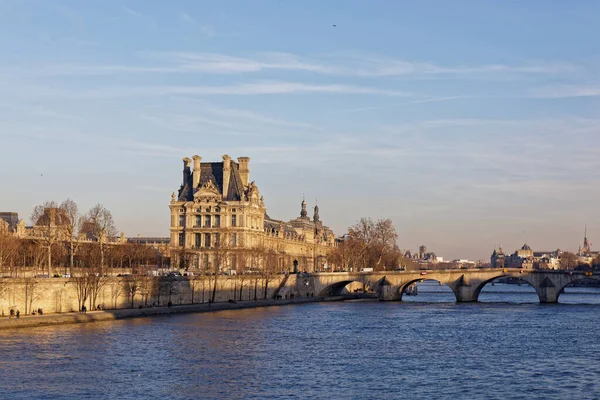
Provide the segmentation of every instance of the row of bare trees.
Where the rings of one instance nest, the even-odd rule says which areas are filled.
[[[21,239],[14,236],[0,233],[0,276],[21,277],[25,275],[22,271],[47,271],[47,249],[30,239]],[[145,265],[161,266],[169,261],[153,247],[132,243],[112,244],[105,247],[104,252],[105,256],[104,263],[106,272],[114,268],[125,269],[135,269]],[[95,243],[78,243],[77,250],[74,255],[74,267],[70,268],[70,253],[64,246],[55,246],[52,251],[53,268],[54,274],[67,273],[81,264],[91,257],[99,264],[101,263],[99,245]]]
[[[358,271],[364,268],[372,268],[376,271],[385,270],[391,270],[406,265],[409,261],[403,259],[402,253],[397,244],[397,240],[398,236],[394,226],[390,219],[381,219],[374,221],[370,218],[361,218],[359,222],[348,229],[348,232],[329,257],[332,264],[336,265],[338,269],[348,271]]]
[[[78,206],[71,198],[60,203],[49,201],[35,207],[31,217],[34,226],[23,235],[16,235],[10,232],[0,231],[0,276],[19,276],[19,266],[38,271],[45,271],[48,276],[52,276],[57,267],[64,267],[64,272],[86,266],[104,270],[108,267],[133,268],[143,265],[163,263],[156,249],[143,245],[128,243],[117,245],[115,240],[116,230],[111,212],[100,204],[95,205],[85,214],[80,214]]]
[[[96,204],[84,215],[80,214],[78,205],[71,199],[67,199],[61,203],[49,201],[35,207],[31,216],[33,227],[33,240],[46,249],[48,275],[52,275],[52,260],[53,250],[56,245],[61,244],[67,248],[69,256],[69,267],[73,268],[75,264],[75,256],[83,237],[96,241],[100,250],[100,265],[104,266],[105,249],[108,239],[115,236],[117,232],[111,212],[100,204]]]

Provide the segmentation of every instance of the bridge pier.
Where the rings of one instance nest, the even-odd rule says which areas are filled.
[[[476,293],[475,287],[470,285],[466,285],[458,285],[455,287],[451,286],[456,298],[456,302],[476,302],[478,299],[478,293]]]
[[[560,294],[556,289],[556,287],[541,287],[536,289],[539,299],[540,303],[549,304],[554,303],[558,303],[558,298]]]
[[[378,289],[379,301],[396,301],[401,300],[401,287],[396,285],[391,285],[386,283],[382,284]]]
[[[472,281],[465,278],[464,274],[457,279],[453,282],[447,283],[454,293],[456,298],[456,302],[475,302],[478,300],[479,292],[478,287],[480,282],[476,281]]]

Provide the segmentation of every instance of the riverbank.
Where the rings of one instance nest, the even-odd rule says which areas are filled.
[[[44,315],[38,315],[22,316],[18,319],[14,317],[10,318],[6,317],[0,318],[0,330],[9,329],[38,327],[56,325],[86,323],[164,315],[191,313],[201,313],[228,310],[233,310],[288,305],[310,303],[322,301],[330,301],[341,300],[344,298],[330,298],[326,300],[319,298],[299,298],[295,299],[267,300],[247,301],[232,303],[227,302],[180,305],[176,305],[171,307],[157,307],[137,309],[122,309],[99,311],[90,311],[85,314],[72,312],[73,313],[60,313]]]

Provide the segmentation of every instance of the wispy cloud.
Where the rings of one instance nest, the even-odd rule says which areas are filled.
[[[132,16],[140,18],[144,18],[145,16],[145,15],[127,6],[122,6],[122,10],[126,13]]]
[[[411,95],[410,93],[373,87],[336,84],[315,84],[296,82],[273,81],[234,85],[214,86],[169,86],[105,87],[96,89],[72,91],[72,90],[37,87],[22,88],[20,93],[24,96],[69,98],[74,99],[91,99],[180,95],[198,96],[211,95],[261,95],[305,93],[371,95],[396,96],[406,97]]]
[[[400,107],[404,105],[416,104],[437,102],[454,100],[463,99],[470,99],[476,96],[464,95],[460,96],[449,96],[432,98],[428,98],[420,100],[409,101],[401,103],[387,104],[379,106],[371,106],[356,108],[348,109],[344,109],[332,112],[332,114],[348,114],[384,109]]]
[[[183,12],[179,14],[180,19],[184,21],[184,22],[191,23],[195,23],[195,19],[191,17],[188,13],[184,12]]]
[[[533,90],[533,97],[540,98],[546,98],[550,99],[557,98],[584,97],[596,97],[600,96],[600,86],[596,82],[591,84],[581,85],[559,85],[547,86]]]
[[[121,8],[126,14],[142,21],[152,27],[153,30],[157,30],[158,28],[157,22],[149,15],[147,15],[139,11],[127,6],[122,6]]]
[[[254,73],[270,70],[294,71],[336,76],[375,77],[411,77],[418,78],[434,76],[459,76],[465,79],[493,79],[510,75],[558,75],[573,74],[582,70],[581,66],[564,63],[543,62],[519,65],[445,66],[434,64],[373,57],[336,57],[328,56],[317,58],[303,57],[295,54],[278,52],[260,53],[250,56],[235,56],[224,54],[200,52],[156,51],[147,51],[139,54],[144,60],[151,59],[156,63],[148,67],[147,62],[124,65],[49,65],[37,71],[32,72],[44,75],[78,75],[140,73],[206,73],[221,74]],[[213,37],[216,33],[214,26],[201,25],[200,29],[205,36]],[[179,18],[189,22],[194,21],[188,14],[182,13]],[[145,17],[141,14],[125,7],[133,15]]]
[[[213,37],[217,34],[216,30],[212,25],[208,25],[204,24],[200,26],[200,30],[204,36],[212,38]]]

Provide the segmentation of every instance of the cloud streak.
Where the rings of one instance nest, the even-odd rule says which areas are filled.
[[[565,98],[588,97],[600,97],[600,86],[597,84],[591,84],[589,85],[561,85],[547,86],[534,90],[532,97],[537,98],[556,99]]]
[[[313,58],[303,57],[295,54],[275,52],[259,53],[252,56],[234,56],[223,54],[203,52],[156,51],[139,52],[141,59],[130,65],[49,65],[31,72],[44,75],[95,75],[137,73],[203,73],[224,74],[257,73],[271,70],[292,71],[336,76],[373,77],[417,77],[440,76],[459,76],[466,79],[473,79],[483,77],[492,78],[509,74],[518,75],[557,75],[572,74],[582,71],[582,66],[565,63],[542,62],[519,65],[494,64],[475,66],[445,66],[424,62],[416,62],[369,56],[351,57],[346,56]],[[216,34],[213,26],[201,25],[202,34],[211,37]],[[179,17],[186,22],[194,22],[193,18],[183,12]],[[128,13],[142,18],[143,15],[131,9],[125,8]],[[152,60],[158,64],[149,66],[144,62],[140,64],[143,59]]]
[[[139,97],[180,95],[197,96],[224,95],[239,95],[243,96],[260,95],[291,94],[308,94],[313,93],[328,94],[373,95],[401,97],[410,97],[411,93],[374,87],[337,84],[315,84],[296,82],[274,81],[260,82],[235,85],[213,86],[168,86],[104,87],[95,89],[74,91],[47,87],[36,87],[22,88],[21,94],[27,97],[51,97],[71,99],[93,99]]]

